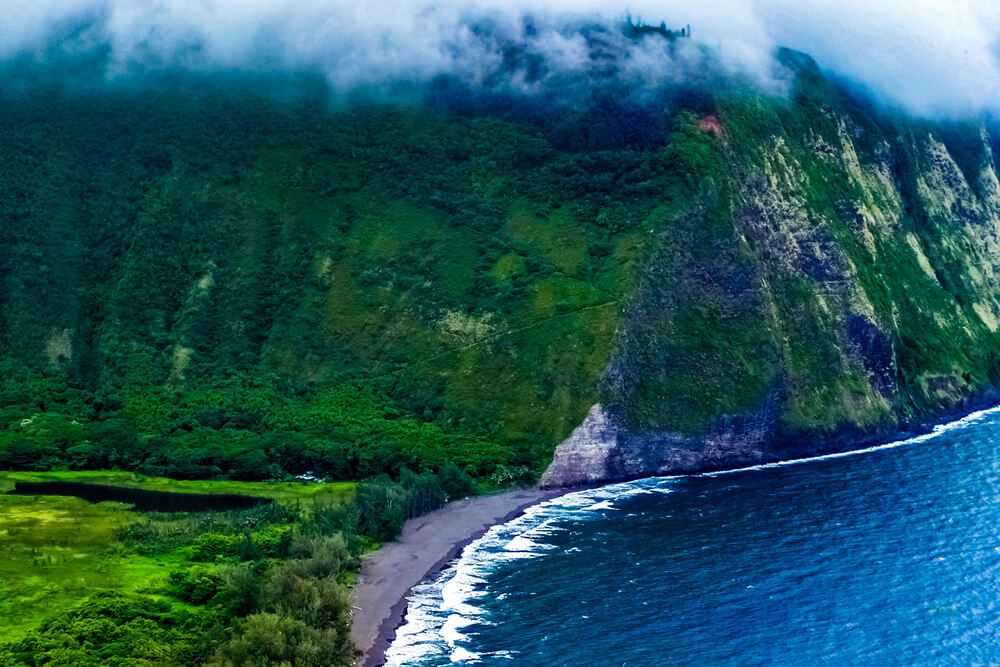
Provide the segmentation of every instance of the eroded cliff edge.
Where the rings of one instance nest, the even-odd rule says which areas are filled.
[[[69,90],[57,93],[32,80],[1,87],[0,208],[11,223],[0,229],[0,465],[27,469],[119,466],[162,475],[250,477],[307,473],[343,480],[454,466],[494,485],[533,482],[596,403],[604,407],[583,429],[616,435],[591,441],[582,457],[606,462],[565,480],[574,483],[801,456],[878,439],[949,416],[990,396],[1000,377],[1000,187],[996,122],[931,123],[885,110],[828,78],[808,56],[781,52],[783,90],[764,90],[719,72],[706,51],[687,80],[630,93],[599,72],[571,102],[444,89],[425,104],[329,108],[261,97],[232,82],[212,93],[225,111],[206,133],[204,97],[171,88],[109,87],[100,99]]]
[[[547,487],[586,484],[648,475],[735,467],[866,446],[995,401],[997,376],[1000,212],[995,133],[987,126],[942,126],[879,115],[832,86],[809,59],[785,53],[797,76],[791,102],[727,108],[696,127],[716,140],[699,169],[701,198],[656,231],[649,256],[619,321],[611,360],[601,380],[601,402],[559,447],[541,482]]]
[[[632,433],[622,423],[620,418],[609,414],[601,404],[593,405],[586,418],[569,437],[557,446],[552,460],[540,480],[539,487],[544,490],[583,487],[647,477],[729,470],[758,465],[852,451],[926,433],[939,424],[1000,403],[1000,392],[992,388],[952,408],[883,428],[868,429],[846,426],[835,432],[790,433],[782,431],[778,423],[765,414],[724,420],[708,433],[696,438],[679,433]]]

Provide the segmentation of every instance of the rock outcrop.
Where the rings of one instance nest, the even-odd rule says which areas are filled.
[[[592,407],[586,418],[569,437],[557,446],[553,460],[542,477],[540,484],[543,488],[581,486],[642,477],[753,465],[776,459],[769,451],[769,445],[775,442],[776,403],[772,401],[758,414],[719,420],[708,433],[699,437],[686,436],[680,433],[632,433],[623,423],[622,419],[599,404]]]

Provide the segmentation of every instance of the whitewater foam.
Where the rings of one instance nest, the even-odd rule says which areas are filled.
[[[694,474],[699,477],[714,477],[749,471],[770,469],[838,459],[892,449],[927,442],[949,432],[963,429],[981,422],[991,415],[1000,413],[1000,406],[973,412],[958,420],[935,426],[928,432],[900,440],[864,448],[845,451],[810,457],[792,459],[732,469]]]
[[[448,660],[452,662],[473,663],[489,658],[516,659],[516,653],[478,654],[469,648],[467,630],[478,624],[492,624],[485,610],[477,605],[477,601],[491,594],[486,588],[490,574],[505,563],[517,559],[542,557],[558,548],[547,539],[566,530],[572,522],[601,519],[617,509],[616,504],[625,498],[648,493],[670,493],[672,484],[688,474],[637,480],[569,493],[528,508],[521,516],[507,523],[495,526],[465,549],[454,565],[443,572],[434,580],[414,588],[408,600],[406,617],[386,655],[387,666],[396,667]],[[769,463],[730,470],[695,474],[694,477],[710,477],[831,460],[928,442],[945,433],[966,428],[1000,412],[1000,406],[971,413],[962,419],[935,427],[928,433],[867,448],[800,459]]]
[[[517,559],[541,557],[556,548],[548,539],[564,530],[561,521],[571,517],[575,520],[600,519],[620,499],[644,493],[668,491],[662,487],[674,478],[651,478],[569,493],[528,508],[521,516],[505,524],[495,526],[465,549],[454,566],[441,573],[434,581],[414,588],[408,600],[406,617],[386,655],[387,665],[391,667],[418,664],[421,659],[447,658],[453,662],[475,662],[484,658],[462,644],[469,639],[462,630],[476,624],[490,623],[485,611],[476,605],[476,600],[490,594],[484,589],[489,574],[502,564]],[[516,659],[512,653],[490,657]]]

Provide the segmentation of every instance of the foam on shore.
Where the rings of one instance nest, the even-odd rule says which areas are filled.
[[[647,493],[670,493],[673,483],[687,474],[668,477],[649,478],[569,493],[528,508],[521,516],[507,523],[494,526],[466,547],[456,562],[433,580],[415,587],[410,595],[405,619],[386,655],[386,665],[393,667],[449,662],[474,663],[487,658],[516,660],[516,655],[507,652],[485,655],[476,654],[470,645],[468,631],[477,625],[493,623],[486,611],[476,603],[490,593],[487,589],[489,575],[502,565],[514,560],[543,557],[557,547],[547,539],[567,529],[571,522],[599,520],[618,510],[616,504],[626,498]],[[937,426],[928,433],[868,448],[819,456],[751,466],[737,469],[691,475],[710,477],[831,460],[928,442],[945,433],[969,427],[999,413],[1000,406],[975,412],[953,422]]]
[[[503,564],[516,560],[542,557],[556,547],[547,538],[564,530],[565,520],[596,520],[615,510],[615,501],[637,494],[668,491],[664,487],[673,478],[652,478],[569,493],[528,508],[524,514],[510,522],[495,526],[465,549],[454,566],[447,569],[434,580],[414,588],[408,602],[406,617],[386,655],[387,665],[395,667],[448,660],[455,662],[473,663],[485,657],[513,659],[511,654],[483,656],[474,653],[467,644],[468,637],[463,630],[477,624],[492,623],[485,611],[477,605],[477,600],[489,594],[485,587],[489,574]]]

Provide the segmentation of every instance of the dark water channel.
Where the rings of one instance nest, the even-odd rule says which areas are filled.
[[[266,498],[236,494],[209,494],[174,492],[139,489],[127,487],[76,482],[53,481],[51,482],[16,482],[14,489],[10,493],[20,495],[48,495],[77,497],[90,502],[98,502],[111,501],[131,504],[138,511],[179,512],[224,511],[249,508],[272,501]]]

